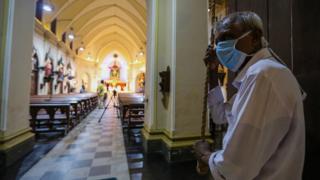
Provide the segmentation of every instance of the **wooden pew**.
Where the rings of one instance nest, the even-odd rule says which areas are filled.
[[[30,123],[31,127],[36,134],[47,132],[51,132],[58,131],[62,132],[66,134],[70,131],[73,125],[72,121],[72,117],[70,116],[71,102],[65,101],[49,101],[41,100],[37,99],[39,100],[34,100],[30,102],[30,112],[31,118]],[[39,110],[44,110],[45,113],[39,114]],[[58,118],[58,112],[57,114],[58,109],[61,112]],[[49,115],[49,118],[43,116]]]
[[[65,134],[72,129],[75,125],[79,123],[82,118],[89,114],[92,110],[96,108],[97,104],[97,95],[94,93],[85,93],[83,94],[62,94],[47,96],[49,95],[32,96],[30,100],[30,113],[31,117],[30,124],[32,128],[35,133],[49,132],[56,131],[64,131]],[[47,127],[41,130],[40,126],[43,127]],[[64,126],[64,128],[60,128],[59,126]],[[58,129],[54,127],[59,127]]]
[[[46,101],[50,102],[57,101],[70,102],[72,107],[72,113],[74,113],[76,117],[76,118],[79,122],[80,120],[84,115],[83,110],[82,110],[84,107],[84,100],[82,99],[70,97],[50,97],[52,98],[44,97],[31,97],[30,103],[31,102],[36,102],[36,100],[41,101]]]
[[[79,116],[84,117],[90,112],[96,108],[97,104],[97,95],[94,93],[86,93],[82,94],[59,94],[50,96],[48,95],[32,96],[31,99],[61,99],[65,100],[66,99],[71,100],[80,101],[77,107],[73,107],[76,109],[79,109]]]
[[[128,118],[127,125],[128,131],[127,131],[130,136],[131,132],[131,129],[139,128],[143,127],[144,121],[144,108],[143,104],[130,104],[128,107],[127,112],[128,110],[127,116],[128,114],[127,120]]]
[[[120,115],[122,123],[124,124],[126,118],[128,118],[128,120],[130,120],[129,116],[127,117],[126,117],[128,110],[129,112],[128,116],[130,113],[135,111],[137,109],[144,109],[144,97],[142,94],[134,93],[119,93],[118,98],[118,100],[120,108]],[[130,124],[129,122],[128,125]]]

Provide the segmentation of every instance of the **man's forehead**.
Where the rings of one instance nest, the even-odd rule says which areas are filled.
[[[217,30],[215,34],[215,39],[217,39],[226,34],[231,34],[235,36],[237,36],[241,35],[243,30],[242,26],[238,23],[231,23],[229,19],[229,22],[228,20],[224,20],[222,23],[225,28],[220,28],[218,32]]]

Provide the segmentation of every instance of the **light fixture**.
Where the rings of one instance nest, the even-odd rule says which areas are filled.
[[[47,12],[52,12],[53,10],[53,6],[51,2],[49,1],[51,0],[45,0],[42,5],[42,9]]]
[[[211,11],[209,7],[208,10],[209,13]]]
[[[83,52],[85,49],[85,48],[82,41],[81,44],[79,48],[79,51]]]
[[[68,36],[69,40],[71,40],[71,41],[75,39],[75,34],[74,36],[73,28],[70,28],[70,33],[69,31]]]
[[[86,59],[90,61],[91,59],[92,61],[92,56],[89,52],[86,58]]]
[[[138,54],[140,55],[138,56],[143,56],[144,54],[143,50],[142,49],[141,47],[140,50]]]
[[[75,37],[73,33],[70,33],[68,36],[69,40],[74,40]]]
[[[129,64],[135,65],[136,64],[140,64],[141,63],[140,59],[139,61],[137,57]]]
[[[81,46],[79,49],[80,52],[81,50],[81,52],[85,50],[85,48]]]
[[[43,4],[43,10],[47,12],[52,12],[53,11],[53,7],[51,5],[47,4]]]

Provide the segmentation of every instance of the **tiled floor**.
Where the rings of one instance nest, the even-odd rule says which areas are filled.
[[[54,132],[56,133],[44,134],[38,138],[34,147],[33,148],[32,152],[28,153],[27,155],[16,162],[12,165],[6,168],[0,168],[0,179],[3,180],[11,180],[20,179],[24,174],[52,149],[62,138],[60,133],[58,133]]]
[[[211,178],[198,176],[195,170],[196,161],[168,164],[161,154],[144,154],[142,145],[140,129],[136,129],[129,135],[126,128],[122,130],[120,122],[116,117],[117,115],[112,102],[110,106],[101,123],[97,123],[103,110],[95,110],[78,126],[64,138],[47,154],[45,153],[61,139],[54,136],[48,136],[48,142],[42,143],[36,142],[38,147],[15,167],[16,171],[8,172],[9,175],[4,176],[4,180],[18,179],[27,180],[36,180],[40,179],[49,180],[53,179],[58,180],[92,179],[99,180],[158,180],[207,180]],[[41,159],[36,165],[32,167],[32,165],[40,159]],[[24,174],[31,166],[32,168]]]
[[[111,107],[105,114],[100,124],[98,121],[103,110],[95,110],[79,125],[73,130],[61,141],[43,158],[20,179],[25,180],[34,180],[38,179],[49,180],[53,179],[56,180],[88,179],[99,180],[112,178],[116,178],[119,180],[130,180],[126,154],[123,137],[121,124],[117,117],[116,110]]]
[[[209,174],[205,176],[199,176],[196,171],[196,161],[191,161],[176,163],[168,163],[161,154],[147,154],[143,153],[143,150],[141,138],[141,132],[138,128],[129,134],[126,129],[124,129],[124,137],[126,148],[129,168],[131,180],[212,180]]]

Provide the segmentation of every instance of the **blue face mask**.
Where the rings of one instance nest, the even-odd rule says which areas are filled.
[[[249,55],[236,49],[236,45],[239,40],[246,36],[251,32],[249,31],[238,38],[234,40],[229,40],[218,42],[217,46],[216,47],[216,53],[218,58],[222,65],[223,65],[229,69],[234,72],[238,70],[245,60],[247,56],[251,56]]]

